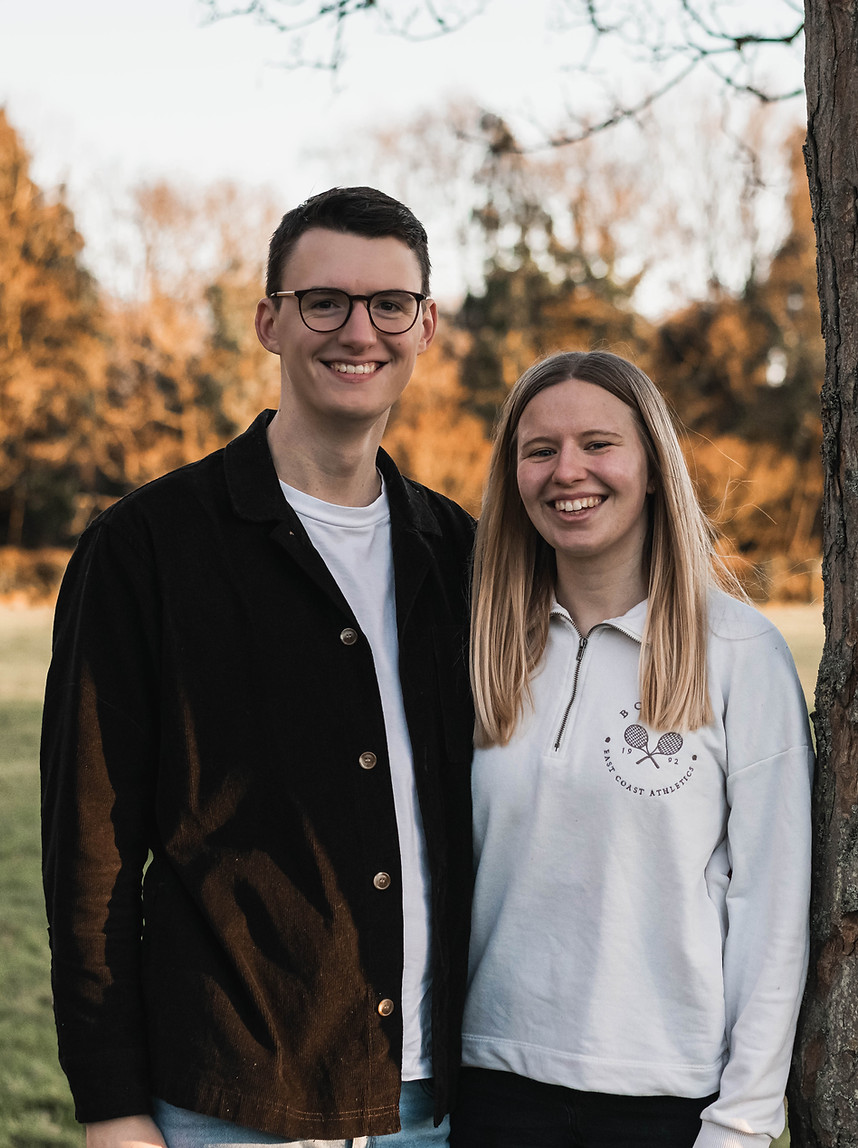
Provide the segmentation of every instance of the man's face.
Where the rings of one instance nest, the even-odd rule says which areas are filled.
[[[314,422],[362,422],[369,425],[384,417],[409,382],[418,355],[426,349],[434,336],[437,318],[435,303],[422,304],[415,326],[403,334],[392,335],[378,331],[371,324],[365,303],[356,302],[345,326],[334,332],[318,333],[307,328],[301,319],[297,300],[291,296],[278,301],[264,299],[257,305],[256,329],[262,345],[281,359],[281,408],[286,414]],[[394,237],[372,238],[315,228],[301,235],[284,267],[280,289],[338,288],[350,294],[370,295],[377,291],[394,290],[421,291],[420,268],[415,254],[402,242]]]

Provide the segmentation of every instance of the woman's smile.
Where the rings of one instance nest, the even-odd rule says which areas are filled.
[[[517,480],[522,503],[536,530],[556,552],[559,566],[605,558],[614,570],[619,566],[640,570],[648,527],[647,498],[651,485],[646,453],[632,408],[604,388],[572,378],[539,392],[523,411],[518,430]]]

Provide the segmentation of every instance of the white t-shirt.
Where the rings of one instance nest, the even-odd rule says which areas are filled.
[[[429,925],[430,885],[424,835],[414,776],[412,749],[404,710],[398,666],[398,642],[389,507],[384,485],[378,498],[367,507],[341,506],[324,502],[282,482],[281,487],[350,606],[373,654],[385,725],[401,857],[404,931],[404,964],[401,1002],[403,1027],[402,1079],[422,1079],[431,1076],[430,1025],[431,978]]]

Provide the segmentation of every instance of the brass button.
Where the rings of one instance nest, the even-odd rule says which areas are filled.
[[[375,754],[369,750],[360,755],[359,762],[362,769],[369,770],[373,769],[377,763],[377,758]]]
[[[343,629],[340,635],[340,639],[343,644],[347,646],[353,645],[357,641],[358,633],[352,628],[348,627]]]
[[[395,1007],[394,1003],[391,999],[385,998],[378,1003],[377,1010],[382,1017],[390,1016]]]
[[[391,878],[389,874],[383,871],[377,873],[373,879],[373,883],[376,888],[380,890],[385,890],[391,885]]]

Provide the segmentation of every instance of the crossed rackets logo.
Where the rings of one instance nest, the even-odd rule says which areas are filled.
[[[655,759],[655,755],[666,756],[677,753],[683,745],[683,738],[679,733],[669,732],[660,736],[654,748],[650,752],[647,731],[641,724],[633,724],[626,728],[624,735],[626,743],[632,748],[645,751],[644,756],[639,759],[636,764],[640,764],[647,759],[653,762],[656,768],[660,768],[659,764]]]

